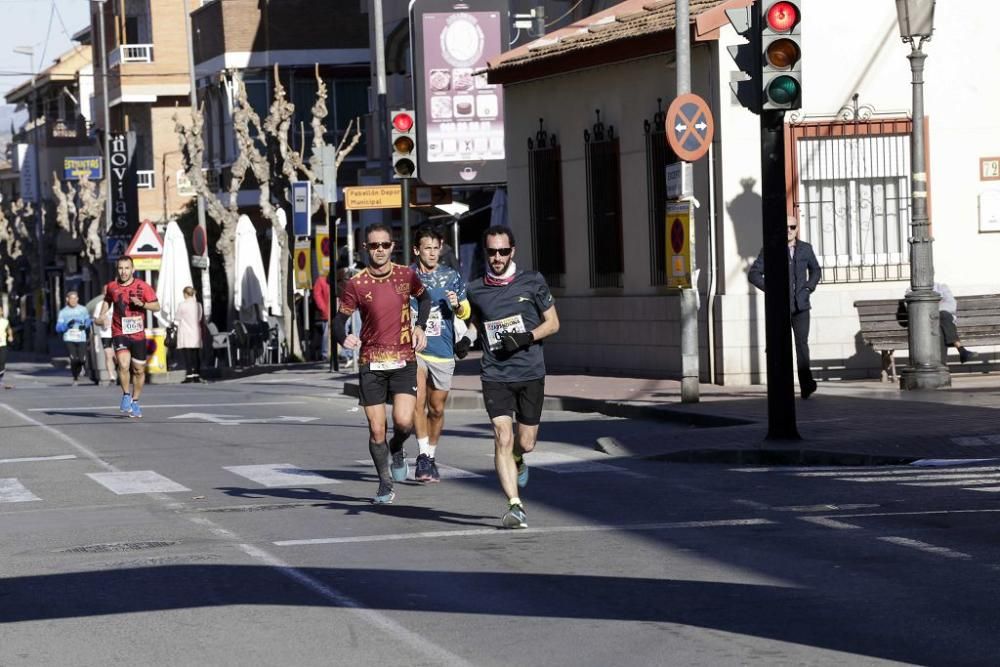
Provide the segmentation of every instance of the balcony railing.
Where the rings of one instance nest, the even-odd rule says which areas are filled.
[[[113,50],[109,56],[109,63],[110,67],[116,67],[123,63],[149,63],[153,62],[153,44],[127,44]]]
[[[155,189],[155,171],[151,170],[139,170],[136,172],[137,176],[137,189]]]

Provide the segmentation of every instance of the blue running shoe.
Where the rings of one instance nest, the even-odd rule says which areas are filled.
[[[517,484],[519,488],[525,488],[529,479],[529,470],[526,462],[525,462],[523,458],[517,463],[517,469],[518,473],[517,478]]]
[[[140,405],[137,401],[132,401],[131,403],[129,415],[132,418],[142,418],[142,413]]]
[[[372,504],[380,505],[391,504],[393,502],[395,495],[392,485],[381,481],[377,493],[372,500]]]
[[[401,450],[391,455],[390,470],[394,481],[401,482],[406,480],[409,472],[408,465],[405,455],[405,451],[401,449]]]
[[[130,394],[126,393],[127,394],[123,394],[120,405],[120,411],[126,413],[126,414],[130,413],[132,403],[132,399]]]
[[[415,477],[414,477],[416,481],[425,482],[432,481],[432,459],[426,454],[421,454],[416,458]]]
[[[528,527],[526,516],[522,506],[518,504],[512,504],[502,517],[501,522],[502,527],[508,529],[522,529]]]

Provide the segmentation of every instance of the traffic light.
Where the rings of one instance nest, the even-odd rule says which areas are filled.
[[[801,0],[764,0],[761,9],[761,41],[760,45],[762,62],[761,85],[762,109],[783,110],[800,109],[802,96],[800,10]]]
[[[396,179],[417,177],[417,151],[415,119],[413,110],[395,110],[390,113],[391,127],[392,171],[392,177]]]
[[[749,43],[727,47],[741,73],[730,82],[730,87],[740,104],[754,113],[760,113],[761,75],[760,16],[758,3],[754,2],[750,6],[729,9],[725,10],[727,18],[737,33],[748,41]]]

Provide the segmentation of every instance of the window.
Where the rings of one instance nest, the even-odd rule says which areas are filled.
[[[562,196],[561,151],[554,134],[550,135],[541,127],[533,140],[529,138],[528,143],[530,202],[533,258],[535,268],[543,275],[550,286],[564,287],[565,253]]]
[[[623,264],[624,266],[622,232],[619,138],[614,135],[613,126],[604,127],[598,111],[597,121],[593,126],[593,133],[584,130],[588,202],[588,227],[590,246],[590,284],[591,288],[623,287]]]
[[[910,129],[908,121],[866,121],[792,127],[793,144],[792,151],[798,182],[795,188],[803,239],[813,245],[826,282],[850,282],[904,280],[909,278],[910,176]]]
[[[665,127],[665,113],[662,109],[662,100],[658,99],[658,110],[653,116],[652,122],[644,120],[644,128],[646,139],[647,183],[649,222],[649,257],[650,285],[655,286],[667,285],[666,264],[666,166],[680,160],[668,145]]]

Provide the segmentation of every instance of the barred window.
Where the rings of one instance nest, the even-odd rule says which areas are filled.
[[[792,153],[796,164],[798,206],[802,228],[802,238],[813,245],[826,282],[852,282],[902,280],[909,278],[910,176],[910,125],[907,120],[854,122],[792,127],[793,143]]]
[[[548,134],[542,126],[544,120],[540,119],[540,128],[534,139],[528,138],[530,202],[533,258],[534,265],[552,287],[563,287],[565,276],[565,255],[562,192],[561,151],[555,134]]]
[[[623,253],[619,139],[614,134],[613,126],[604,127],[598,110],[597,121],[593,126],[593,133],[584,130],[588,201],[588,227],[590,247],[590,284],[591,288],[623,287]]]
[[[649,221],[649,256],[650,286],[660,286],[667,284],[666,267],[666,166],[680,160],[668,144],[665,125],[665,113],[662,109],[662,100],[658,98],[658,110],[653,116],[652,123],[648,120],[644,121],[644,128],[646,139],[647,184]]]

